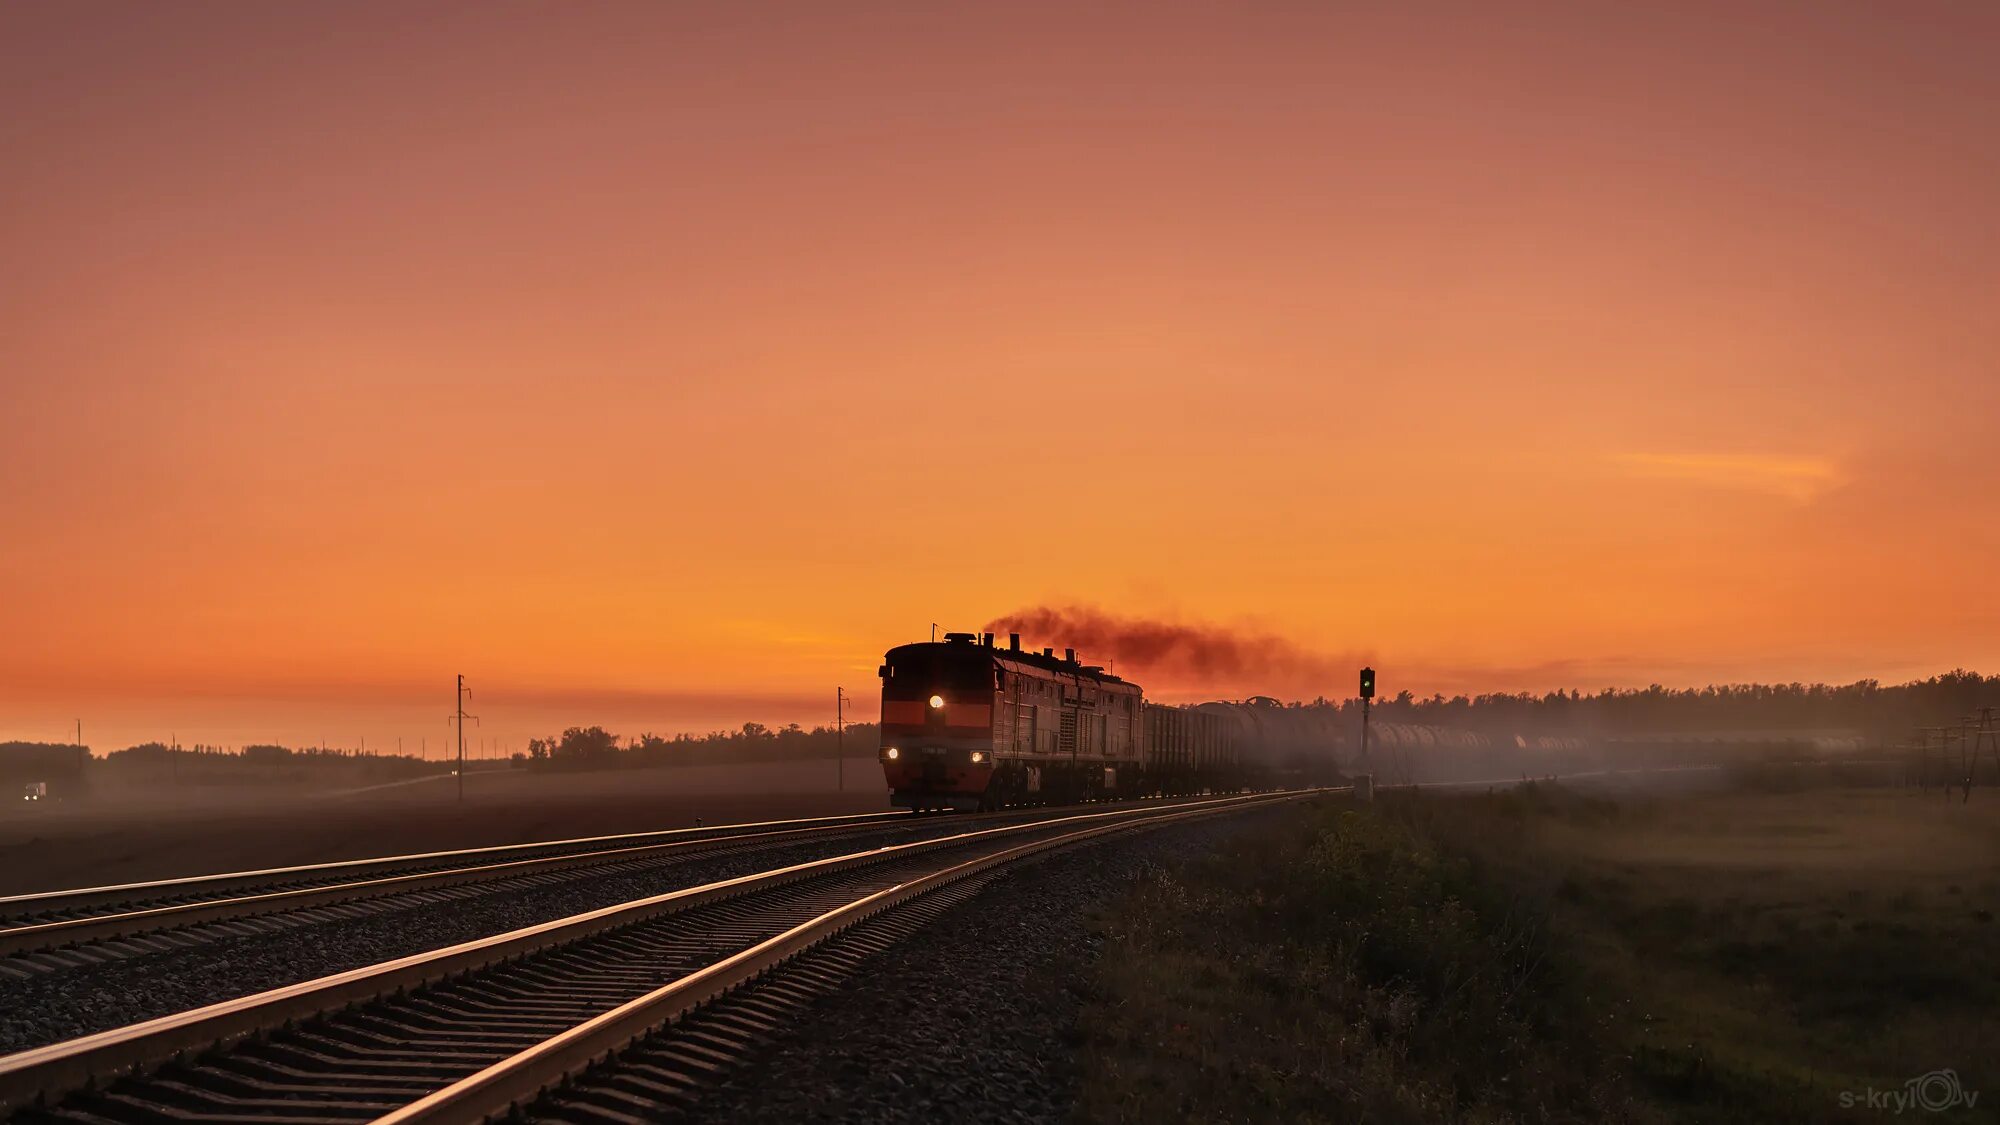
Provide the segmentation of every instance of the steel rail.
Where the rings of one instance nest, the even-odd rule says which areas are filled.
[[[249,894],[138,906],[133,909],[42,921],[0,923],[0,957],[39,953],[85,943],[127,938],[198,924],[312,909],[409,892],[444,888],[557,871],[615,864],[682,851],[728,850],[792,839],[833,838],[875,830],[922,826],[931,820],[905,813],[855,815],[799,821],[777,821],[599,837],[535,845],[514,845],[311,866],[213,877],[231,880],[301,871],[408,866],[406,861],[440,857],[476,857],[557,846],[674,837],[660,842],[568,852],[468,866],[458,866],[255,891]],[[1028,810],[1009,810],[970,816],[978,821],[1034,814]],[[143,888],[172,885],[181,879],[127,886]]]
[[[258,1033],[364,1002],[510,961],[642,921],[708,904],[973,842],[1088,823],[1110,824],[1219,806],[1238,807],[1291,795],[1214,798],[1162,807],[1147,804],[1006,825],[808,861],[768,871],[677,890],[274,989],[139,1023],[0,1057],[0,1114],[89,1087],[106,1079],[154,1067],[191,1053],[233,1043]]]
[[[719,838],[755,830],[805,829],[871,823],[886,823],[918,819],[905,811],[723,824],[693,828],[670,829],[332,861],[283,867],[177,877],[157,880],[0,896],[0,912],[13,918],[87,908],[108,903],[128,903],[149,896],[154,899],[206,891],[220,893],[279,884],[292,879],[398,869],[416,865],[565,848],[582,849],[563,854],[575,855],[646,840],[683,840]]]
[[[448,887],[565,869],[583,869],[641,858],[704,849],[727,850],[789,839],[834,838],[879,827],[873,824],[837,824],[725,835],[404,874],[179,903],[0,928],[0,957],[37,952],[85,942],[128,937],[200,923],[321,907],[404,892]],[[903,821],[888,821],[882,827],[901,827]]]
[[[697,1008],[769,972],[848,929],[936,889],[1027,856],[1070,846],[1101,835],[1178,822],[1344,790],[1306,790],[1276,797],[1256,795],[1198,808],[1179,807],[1015,845],[948,866],[863,896],[601,1014],[377,1119],[377,1125],[415,1125],[436,1122],[486,1121],[509,1115],[516,1107]]]

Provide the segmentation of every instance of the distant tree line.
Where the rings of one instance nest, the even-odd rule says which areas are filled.
[[[0,796],[9,805],[18,804],[19,787],[32,782],[43,782],[72,787],[80,781],[89,763],[88,748],[79,744],[9,741],[0,743],[0,785],[5,787]]]
[[[831,759],[843,748],[848,756],[872,759],[878,745],[876,724],[846,724],[844,736],[831,726],[802,727],[795,723],[776,728],[750,721],[737,730],[667,737],[648,733],[627,740],[598,726],[567,728],[560,736],[530,740],[525,764],[534,769],[577,769],[733,762]]]
[[[1643,737],[1651,735],[1762,731],[1848,730],[1881,742],[1899,742],[1919,726],[1954,725],[1983,706],[2000,707],[2000,676],[1989,677],[1961,669],[1927,679],[1886,686],[1873,678],[1839,686],[1823,684],[1736,684],[1674,690],[1656,684],[1643,689],[1608,689],[1592,694],[1575,691],[1418,698],[1406,691],[1375,703],[1374,714],[1380,720],[1440,725],[1502,733],[1572,734],[1593,737]],[[1307,706],[1337,706],[1344,714],[1361,710],[1358,698],[1335,705],[1322,698]]]
[[[174,746],[153,740],[111,752],[101,759],[92,759],[87,745],[22,742],[0,742],[0,794],[10,801],[2,807],[15,811],[13,797],[19,787],[39,782],[49,786],[51,796],[72,797],[104,783],[127,787],[195,785],[282,785],[331,781],[336,784],[356,784],[405,778],[449,768],[444,762],[427,762],[410,755],[379,755],[329,748],[291,748],[274,744],[253,744],[234,750],[212,745]]]
[[[361,762],[422,764],[422,759],[408,754],[379,754],[338,748],[316,747],[292,748],[277,744],[251,744],[233,750],[218,746],[198,744],[178,747],[156,741],[139,744],[112,752],[106,756],[106,762],[112,764],[236,760],[246,763],[293,763],[305,765],[343,766]]]

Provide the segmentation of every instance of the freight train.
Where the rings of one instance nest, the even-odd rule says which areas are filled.
[[[1080,664],[1073,651],[1022,650],[1018,633],[999,649],[992,634],[948,633],[944,641],[903,645],[889,651],[882,666],[881,761],[894,805],[922,810],[995,808],[1010,804],[1225,791],[1335,778],[1333,717],[1323,711],[1284,707],[1269,699],[1175,707],[1146,701],[1140,687],[1097,666]]]

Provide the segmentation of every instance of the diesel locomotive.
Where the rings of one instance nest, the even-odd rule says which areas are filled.
[[[881,761],[894,805],[916,809],[987,809],[1028,802],[1065,803],[1099,798],[1241,790],[1258,781],[1256,765],[1245,758],[1246,743],[1255,740],[1255,726],[1228,705],[1167,706],[1146,702],[1140,687],[1097,666],[1080,664],[1073,651],[1023,651],[1016,633],[1002,650],[992,634],[948,633],[943,641],[905,645],[889,650],[882,665]]]

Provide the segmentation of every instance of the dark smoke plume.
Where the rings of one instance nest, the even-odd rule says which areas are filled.
[[[1024,648],[1075,648],[1084,663],[1107,665],[1115,661],[1117,672],[1148,687],[1310,698],[1321,695],[1336,699],[1353,692],[1349,682],[1366,658],[1309,651],[1291,641],[1271,634],[1211,624],[1175,622],[1118,616],[1093,607],[1037,606],[1003,616],[984,626],[986,631],[1023,634]]]

